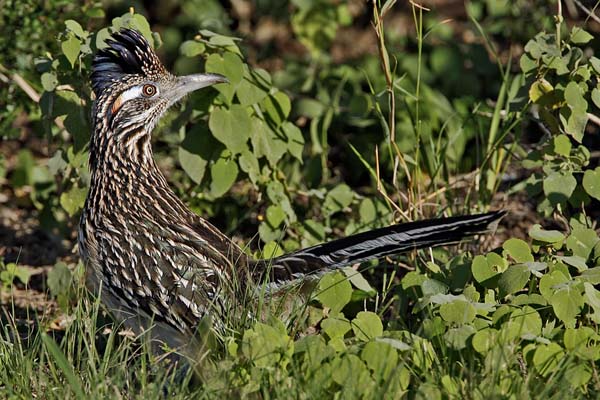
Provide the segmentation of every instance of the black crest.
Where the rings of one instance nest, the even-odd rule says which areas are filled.
[[[123,76],[133,74],[146,76],[150,79],[155,78],[166,72],[162,64],[153,49],[145,38],[137,31],[130,29],[123,29],[115,33],[106,42],[109,46],[98,51],[93,60],[91,78],[93,91],[98,96],[109,86],[123,78]]]

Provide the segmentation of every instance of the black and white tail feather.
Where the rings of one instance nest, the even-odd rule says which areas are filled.
[[[350,265],[405,252],[412,250],[457,243],[466,238],[479,234],[495,230],[500,219],[505,215],[506,211],[495,211],[483,214],[433,219],[404,223],[365,232],[310,247],[269,260],[260,260],[261,266],[264,271],[269,270],[271,275],[271,282],[277,286],[313,273],[320,273]]]

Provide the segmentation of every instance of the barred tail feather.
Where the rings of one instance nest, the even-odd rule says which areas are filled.
[[[316,271],[337,268],[412,250],[448,244],[456,243],[465,238],[494,230],[499,220],[505,215],[505,211],[496,211],[483,214],[434,219],[404,223],[360,233],[355,235],[310,247],[269,260],[263,260],[263,265],[270,269],[275,281],[284,281]]]

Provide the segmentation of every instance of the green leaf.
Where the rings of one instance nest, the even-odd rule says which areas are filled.
[[[182,43],[180,47],[180,53],[187,57],[194,57],[204,53],[206,48],[205,44],[194,40],[187,40]]]
[[[249,150],[244,150],[240,155],[238,161],[240,166],[243,171],[247,173],[251,181],[255,184],[258,182],[260,175],[260,166],[258,160],[254,154]]]
[[[343,338],[345,334],[351,330],[351,325],[349,320],[343,317],[333,316],[334,317],[329,317],[323,320],[320,325],[322,330],[325,332],[330,339],[339,338]]]
[[[584,297],[585,303],[592,307],[592,309],[595,311],[589,315],[596,324],[600,323],[600,291],[595,289],[594,285],[588,282],[584,282]]]
[[[65,21],[66,28],[77,36],[82,39],[84,39],[88,36],[79,23],[71,19]]]
[[[278,134],[275,132],[266,124],[260,119],[254,117],[252,120],[252,136],[251,138],[252,146],[257,157],[266,157],[266,158],[271,166],[275,166],[287,150],[287,144],[282,134]]]
[[[528,54],[526,53],[520,57],[519,61],[519,65],[522,71],[522,72],[526,74],[537,69],[537,65],[536,61]]]
[[[586,111],[588,105],[585,99],[584,100],[582,89],[576,82],[572,81],[567,84],[564,93],[565,98],[570,108],[580,110]]]
[[[588,384],[592,377],[592,372],[589,365],[583,364],[576,364],[570,363],[568,366],[564,374],[566,379],[571,385],[573,387],[583,387]]]
[[[562,241],[565,237],[564,234],[559,231],[555,230],[545,230],[538,224],[534,224],[529,230],[529,236],[534,239],[541,242],[550,243],[554,243]]]
[[[184,170],[195,183],[200,183],[204,176],[207,164],[212,155],[212,151],[215,147],[216,142],[211,136],[209,131],[205,125],[201,124],[196,124],[193,128],[186,131],[184,139],[178,149],[178,158],[181,165]]]
[[[64,170],[68,165],[66,161],[64,159],[62,150],[57,150],[53,156],[48,161],[48,168],[51,174],[55,175]]]
[[[80,188],[74,185],[70,190],[61,194],[60,199],[60,203],[63,208],[71,216],[75,215],[79,210],[83,208],[87,194],[88,188]]]
[[[32,185],[34,183],[33,176],[33,172],[36,163],[30,150],[26,148],[20,150],[17,156],[17,165],[11,176],[11,184],[15,187],[20,187],[28,185]]]
[[[337,358],[332,361],[332,375],[333,381],[343,387],[354,387],[360,382],[364,381],[369,375],[365,363],[362,362],[359,357],[353,354],[349,354],[339,358]]]
[[[309,98],[301,98],[294,102],[294,110],[298,115],[305,116],[309,118],[314,119],[319,118],[324,112],[326,107],[320,102],[316,100]]]
[[[61,48],[63,53],[71,64],[71,67],[74,67],[74,65],[77,60],[81,48],[81,44],[79,40],[72,33],[68,35],[68,38],[61,43]]]
[[[213,33],[208,42],[213,46],[221,47],[226,48],[230,52],[236,52],[234,53],[240,52],[235,43],[235,38],[230,37]],[[199,32],[203,35],[205,34],[206,30],[202,30]]]
[[[56,297],[69,291],[73,277],[72,272],[64,262],[58,262],[48,273],[47,280],[46,282],[48,286],[53,297]]]
[[[587,346],[588,340],[594,336],[595,332],[592,328],[584,326],[576,329],[572,328],[566,329],[563,336],[564,345],[567,350],[571,351],[583,348]]]
[[[211,114],[209,121],[209,127],[214,137],[226,146],[234,155],[242,152],[248,148],[247,143],[252,131],[252,121],[245,108],[239,105],[233,104],[229,110],[222,108],[216,108]]]
[[[427,276],[420,273],[416,271],[410,271],[403,277],[401,282],[402,284],[402,288],[405,290],[415,287],[420,287],[428,278]]]
[[[547,263],[543,262],[528,262],[523,264],[528,268],[528,270],[536,276],[541,278],[544,275],[540,272],[546,270],[548,267]]]
[[[592,56],[589,60],[590,65],[591,65],[594,70],[596,74],[600,75],[600,59],[599,59],[596,57]]]
[[[553,144],[554,152],[567,158],[570,154],[572,146],[571,141],[568,136],[562,134],[553,138]]]
[[[330,339],[328,343],[327,344],[328,348],[332,349],[337,353],[341,353],[346,351],[347,347],[344,340],[341,338],[333,338],[335,339]],[[330,364],[325,364],[328,365]]]
[[[588,259],[594,248],[600,240],[597,233],[593,229],[587,228],[574,228],[566,241],[567,248],[573,252],[573,255],[581,257],[584,261]]]
[[[473,347],[478,353],[482,354],[486,354],[497,342],[497,336],[498,330],[491,328],[487,328],[478,331],[473,335],[471,343]]]
[[[590,283],[596,285],[600,284],[600,267],[593,267],[595,268],[591,268],[587,269],[580,274],[577,278],[579,280]]]
[[[154,47],[154,36],[151,29],[148,21],[143,15],[139,14],[134,14],[128,13],[123,16],[124,21],[129,27],[137,30],[148,40],[150,44]]]
[[[285,213],[282,208],[278,205],[270,205],[266,211],[266,218],[269,223],[273,228],[277,228],[285,219]]]
[[[79,168],[83,166],[87,160],[88,156],[88,153],[84,151],[76,152],[74,147],[73,146],[69,146],[67,150],[67,159],[70,166],[74,168]]]
[[[236,162],[229,157],[221,157],[218,161],[211,166],[211,181],[210,190],[212,195],[216,197],[220,197],[227,192],[236,180],[238,173],[238,167]]]
[[[44,72],[41,77],[41,81],[43,88],[45,91],[50,92],[54,90],[58,84],[58,80],[55,73],[53,72]]]
[[[523,263],[527,262],[534,261],[534,259],[528,244],[522,240],[516,238],[512,238],[503,243],[503,249],[518,263]]]
[[[535,368],[543,377],[555,372],[559,362],[564,356],[563,349],[556,343],[553,342],[549,344],[540,344],[536,349],[533,358],[533,363]]]
[[[596,88],[593,88],[591,92],[591,97],[592,101],[597,108],[600,108],[600,89]]]
[[[512,338],[532,336],[538,336],[541,334],[543,323],[541,316],[534,308],[526,305],[512,312],[509,319],[503,328],[507,330],[508,337]]]
[[[572,266],[576,268],[581,272],[587,270],[588,268],[585,261],[586,261],[583,257],[577,256],[555,256],[557,259],[568,265]]]
[[[551,300],[554,293],[561,286],[569,282],[569,278],[566,277],[561,271],[555,270],[543,276],[540,281],[539,286],[539,290],[542,295],[547,301]]]
[[[366,197],[361,202],[359,208],[360,221],[364,224],[369,224],[375,221],[377,217],[377,208],[375,203],[372,198]]]
[[[544,192],[553,205],[566,202],[571,196],[577,184],[576,180],[570,172],[560,172],[553,172],[546,177],[543,182],[543,186]]]
[[[283,184],[280,182],[275,180],[271,180],[267,186],[267,195],[269,199],[273,204],[277,204],[284,210],[288,217],[290,223],[298,221],[296,215],[291,205],[289,198],[286,194]]]
[[[588,121],[587,113],[585,109],[580,109],[572,108],[569,106],[565,106],[560,109],[559,117],[560,121],[564,128],[565,132],[576,140],[577,142],[581,143],[583,139],[584,132]]]
[[[458,324],[464,324],[472,322],[475,319],[476,313],[475,307],[470,303],[466,301],[459,300],[448,303],[442,304],[440,308],[440,315],[446,322]]]
[[[268,241],[264,246],[262,250],[262,258],[268,260],[279,256],[284,254],[284,252],[280,245],[277,242],[273,241]]]
[[[352,321],[352,328],[356,337],[360,340],[365,341],[369,341],[383,334],[383,325],[378,315],[372,312],[368,311],[360,311],[357,315]]]
[[[593,39],[593,35],[592,35],[580,27],[574,26],[572,29],[570,36],[570,40],[572,43],[579,44],[583,44],[587,43]]]
[[[297,126],[290,122],[288,120],[282,124],[282,129],[286,136],[288,141],[287,149],[289,153],[301,162],[303,161],[302,154],[304,147],[304,138],[301,131]]]
[[[323,276],[319,282],[317,289],[317,298],[323,306],[330,308],[334,312],[340,312],[346,304],[350,301],[352,292],[351,284],[345,276],[340,272],[333,272]]]
[[[241,81],[244,73],[244,64],[239,56],[230,52],[228,52],[221,56],[215,53],[210,55],[206,60],[205,67],[206,72],[214,73],[218,73],[225,76],[228,80],[230,84],[220,85],[216,85],[215,89],[219,91],[224,97],[227,104],[230,104],[236,89]]]
[[[239,101],[242,106],[250,106],[260,102],[265,98],[268,94],[254,79],[248,72],[240,82],[238,86],[236,91],[236,95]]]
[[[100,7],[95,7],[88,9],[85,13],[85,15],[91,18],[103,18],[105,17],[105,13],[103,9]]]
[[[105,42],[111,37],[111,32],[108,28],[104,28],[99,30],[96,34],[95,43],[97,48],[99,49],[103,49],[107,47],[109,45]]]
[[[346,276],[354,287],[367,293],[375,295],[376,291],[363,276],[359,271],[357,271],[350,267],[345,267],[341,269]]]
[[[4,270],[0,270],[0,280],[5,286],[9,286],[14,282],[14,278],[18,278],[23,284],[28,284],[30,278],[32,274],[28,268],[22,267],[14,263],[9,263],[4,266]],[[0,262],[0,268],[2,265]]]
[[[589,169],[584,172],[583,180],[582,183],[585,190],[590,196],[600,201],[600,167],[598,167],[593,170]]]
[[[490,253],[486,256],[478,255],[473,260],[471,267],[471,271],[474,278],[477,282],[487,287],[494,287],[497,280],[502,272],[505,271],[508,266],[508,262],[495,253]]]
[[[398,353],[389,344],[377,341],[371,341],[365,345],[361,353],[361,357],[372,371],[377,380],[382,381],[389,379],[396,370],[398,363]]]
[[[504,297],[508,295],[519,291],[524,288],[529,280],[531,273],[526,265],[512,265],[503,273],[498,282],[498,287],[500,291],[500,296]]]
[[[467,347],[467,342],[469,338],[475,334],[476,330],[472,325],[463,325],[457,328],[452,328],[447,331],[444,335],[444,339],[448,346],[456,350],[461,350]]]
[[[81,100],[76,92],[69,90],[56,90],[55,102],[53,112],[54,117],[63,115],[67,116],[64,122],[66,128],[73,137],[75,144],[75,148],[77,152],[81,151],[88,142],[90,129],[88,125],[85,113],[85,109],[82,107]]]
[[[424,296],[434,296],[438,294],[446,294],[448,291],[448,285],[435,279],[427,279],[422,283],[421,287]]]
[[[268,96],[262,101],[262,105],[265,110],[267,114],[275,124],[277,126],[281,125],[281,123],[285,121],[291,110],[291,103],[289,97],[284,93],[279,91]]]
[[[244,332],[241,349],[243,354],[248,358],[254,362],[254,364],[260,367],[266,367],[273,366],[281,360],[283,356],[293,354],[293,341],[287,336],[285,328],[282,323],[278,322],[276,327],[257,322],[252,329],[249,329]]]
[[[580,290],[574,285],[569,284],[561,286],[557,291],[555,291],[549,302],[552,306],[556,316],[568,326],[573,326],[577,317],[581,311],[584,304],[584,299]]]
[[[554,89],[552,85],[546,80],[541,78],[534,82],[531,86],[529,90],[529,97],[532,102],[535,103],[539,101],[545,95],[552,92]]]
[[[281,231],[279,229],[273,228],[266,222],[268,221],[264,221],[260,223],[258,231],[260,237],[263,242],[267,243],[280,240],[282,235]]]
[[[325,198],[323,205],[324,208],[329,214],[337,212],[342,210],[350,205],[354,196],[354,194],[348,185],[344,184],[340,184],[328,192]]]

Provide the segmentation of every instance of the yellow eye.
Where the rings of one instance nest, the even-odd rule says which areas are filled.
[[[148,97],[154,96],[156,94],[157,90],[155,86],[150,84],[145,84],[142,89],[143,94]]]

